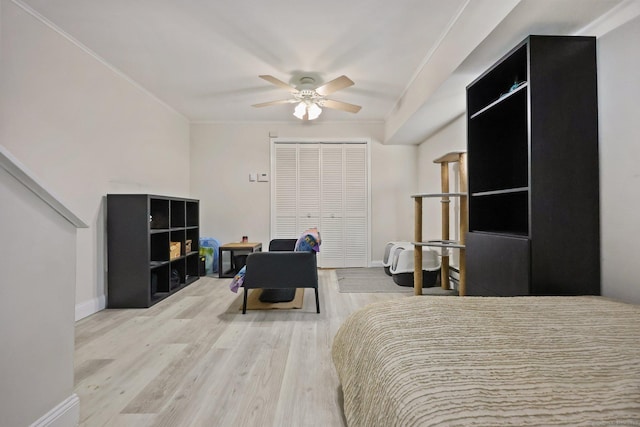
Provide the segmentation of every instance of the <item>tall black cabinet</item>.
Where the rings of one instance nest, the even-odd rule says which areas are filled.
[[[596,61],[596,41],[592,37],[530,36],[467,87],[469,230],[467,237],[467,294],[491,296],[600,294],[600,278],[599,184]]]
[[[108,194],[107,202],[108,285],[107,308],[144,308],[149,307],[198,279],[199,231],[199,200],[140,194]]]

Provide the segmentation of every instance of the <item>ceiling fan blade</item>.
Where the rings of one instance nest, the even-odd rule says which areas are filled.
[[[345,111],[355,113],[359,112],[362,107],[357,105],[335,100],[324,99],[321,105],[325,107]]]
[[[282,100],[272,101],[251,105],[254,107],[263,107],[275,105],[285,104],[297,102],[295,99],[289,99],[285,100]]]
[[[346,76],[343,75],[315,89],[318,94],[322,96],[326,96],[337,91],[353,85],[354,85],[354,82]]]
[[[274,85],[284,89],[292,93],[298,93],[298,90],[292,86],[270,75],[259,75],[259,77],[273,84]]]

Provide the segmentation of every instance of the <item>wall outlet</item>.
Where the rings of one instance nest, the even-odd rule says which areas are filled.
[[[268,182],[269,180],[269,174],[267,173],[259,173],[258,176],[258,181],[261,182]]]

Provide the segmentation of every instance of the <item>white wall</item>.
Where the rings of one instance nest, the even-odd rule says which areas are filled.
[[[68,204],[70,208],[91,227],[78,232],[76,307],[78,317],[90,314],[104,307],[105,281],[105,195],[110,192],[154,193],[181,196],[189,196],[189,126],[188,121],[69,40],[9,0],[1,0],[0,124],[0,139],[7,148]]]
[[[0,167],[0,231],[3,247],[0,259],[0,333],[2,349],[0,355],[0,426],[28,426],[65,401],[75,401],[75,419],[78,413],[77,398],[73,392],[74,306],[76,228]]]
[[[372,156],[372,205],[373,217],[372,238],[373,244],[372,261],[382,261],[386,243],[390,241],[412,241],[414,234],[414,200],[409,196],[418,192],[418,146],[406,146],[382,145],[377,143],[373,145]]]
[[[380,144],[384,126],[380,123],[361,124],[349,123],[300,123],[293,124],[273,123],[238,124],[228,123],[194,123],[191,127],[191,184],[192,196],[201,200],[201,235],[216,238],[222,243],[239,241],[243,235],[247,235],[250,241],[268,243],[270,222],[270,184],[266,182],[249,182],[249,173],[270,172],[270,132],[280,138],[369,138],[372,142],[371,146],[372,230],[371,255],[372,261],[382,261],[385,243],[392,240],[409,239],[412,234],[412,205],[409,196],[415,189],[417,148],[413,146],[387,146]]]
[[[640,246],[637,241],[640,236],[640,224],[638,212],[640,208],[640,129],[639,120],[640,80],[637,73],[640,68],[640,51],[637,45],[640,40],[640,18],[636,18],[598,39],[598,67],[599,133],[601,190],[601,231],[602,289],[603,295],[632,302],[640,303],[640,275],[637,269],[640,262]]]

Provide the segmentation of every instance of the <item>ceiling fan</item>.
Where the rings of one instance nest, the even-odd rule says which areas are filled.
[[[356,113],[362,108],[360,106],[340,101],[328,99],[325,97],[337,91],[353,85],[354,81],[343,75],[319,87],[313,88],[315,81],[313,77],[304,76],[299,79],[299,84],[297,88],[286,83],[270,75],[260,75],[259,77],[277,86],[290,92],[293,98],[254,104],[253,107],[262,107],[282,104],[297,103],[293,115],[302,120],[315,120],[321,113],[323,107]]]

